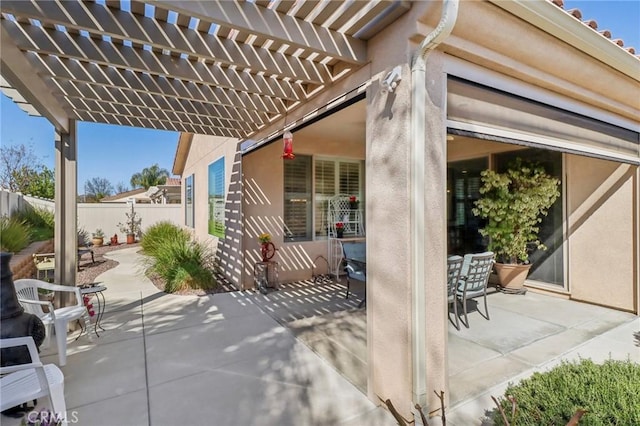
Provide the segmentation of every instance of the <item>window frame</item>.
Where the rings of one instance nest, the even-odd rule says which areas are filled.
[[[209,235],[224,239],[226,232],[225,220],[226,216],[226,205],[225,164],[225,157],[220,157],[209,164],[207,169],[208,173],[208,196],[207,203],[208,207],[207,230]],[[212,194],[212,179],[215,187],[221,186],[222,208],[217,207],[214,202],[212,206],[211,199],[212,195],[218,195],[216,194]],[[216,212],[222,211],[221,221],[222,219],[221,230],[216,226],[214,219],[213,230],[212,227],[212,217],[216,217]],[[219,171],[214,168],[221,167]],[[212,171],[216,175],[212,176]],[[219,178],[222,182],[217,182]]]
[[[185,227],[195,228],[195,174],[193,173],[186,177],[185,180]]]
[[[311,195],[310,196],[311,207],[307,212],[306,220],[311,223],[307,228],[309,233],[304,239],[300,238],[291,239],[286,237],[286,232],[283,233],[284,237],[284,243],[307,242],[320,241],[328,239],[328,236],[318,231],[317,226],[323,226],[317,222],[323,220],[318,215],[317,207],[319,202],[326,201],[318,199],[316,175],[318,161],[328,161],[333,163],[334,183],[334,192],[331,196],[327,196],[327,200],[332,197],[340,194],[340,182],[341,178],[340,173],[340,165],[343,163],[356,164],[358,168],[358,192],[354,194],[347,194],[356,196],[360,202],[364,202],[364,160],[337,156],[315,155],[305,155],[310,158]],[[283,223],[286,225],[287,220],[284,216],[284,212],[286,199],[284,179],[283,181]]]

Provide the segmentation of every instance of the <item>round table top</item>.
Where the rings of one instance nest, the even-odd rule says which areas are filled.
[[[94,293],[105,291],[107,287],[103,285],[93,285],[89,287],[80,288],[80,290],[81,294],[85,294]]]

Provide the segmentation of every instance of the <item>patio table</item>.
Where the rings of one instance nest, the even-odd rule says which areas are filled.
[[[100,337],[97,331],[99,327],[102,331],[106,331],[101,325],[100,323],[104,314],[106,302],[103,292],[107,290],[107,287],[103,285],[91,285],[88,287],[81,287],[80,292],[83,296],[86,295],[95,295],[97,301],[97,305],[96,318],[94,326],[94,331],[97,337]]]

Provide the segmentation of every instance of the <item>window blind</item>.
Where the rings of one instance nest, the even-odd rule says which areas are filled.
[[[292,160],[284,160],[284,236],[284,241],[298,241],[311,239],[311,207],[312,203],[311,178],[311,156],[298,155]]]

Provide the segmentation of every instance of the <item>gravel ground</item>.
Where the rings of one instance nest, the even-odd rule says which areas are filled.
[[[105,258],[104,254],[111,251],[127,248],[135,247],[139,247],[139,244],[120,244],[116,246],[107,245],[99,247],[93,247],[95,263],[91,263],[91,258],[89,254],[85,254],[80,260],[79,264],[80,268],[76,278],[77,285],[89,284],[94,282],[97,276],[118,265],[118,262]]]
[[[78,285],[89,284],[94,282],[97,276],[108,270],[113,268],[118,265],[118,262],[105,258],[104,254],[111,251],[140,246],[140,243],[134,244],[120,244],[116,246],[109,246],[93,247],[95,261],[93,264],[89,255],[85,254],[80,261],[80,271],[78,272],[76,281]],[[173,293],[179,295],[193,295],[202,296],[207,294],[227,292],[237,290],[221,276],[216,276],[219,286],[215,288],[206,291],[199,289],[188,289]],[[165,282],[160,277],[149,274],[148,277],[158,289],[164,291]]]

